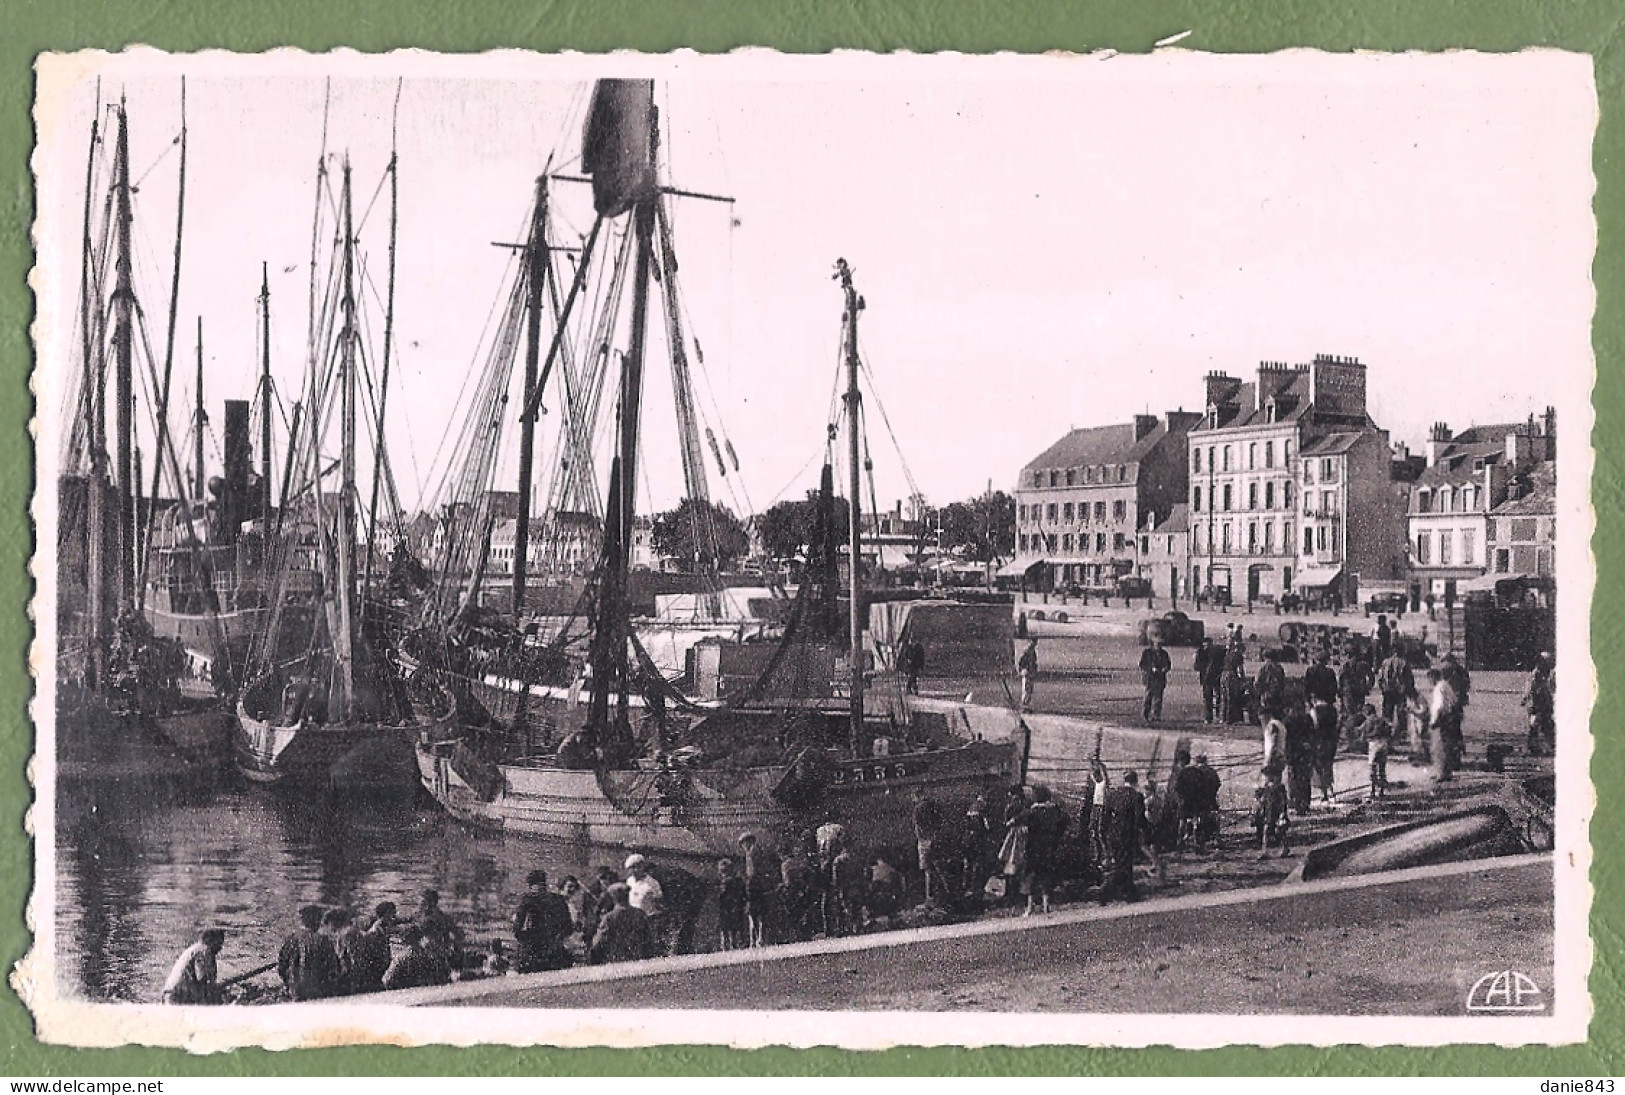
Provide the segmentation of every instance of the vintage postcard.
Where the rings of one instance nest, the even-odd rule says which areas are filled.
[[[1560,1043],[1584,1040],[1590,1012],[1592,290],[1595,93],[1590,58],[1567,53],[1219,56],[1165,49],[1143,56],[193,54],[43,55],[37,62],[35,703],[33,951],[12,975],[48,1042],[214,1049],[348,1044],[1113,1045]]]

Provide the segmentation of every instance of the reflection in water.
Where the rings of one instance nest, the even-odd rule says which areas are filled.
[[[342,905],[369,912],[379,901],[392,900],[409,916],[425,887],[436,888],[473,943],[510,935],[509,920],[529,870],[544,868],[555,880],[569,873],[584,878],[600,864],[619,865],[626,852],[468,831],[422,798],[406,802],[312,797],[280,789],[241,785],[233,778],[185,795],[145,786],[98,798],[93,807],[59,814],[57,902],[58,970],[63,994],[98,999],[154,1002],[174,957],[206,926],[219,925],[229,932],[220,967],[224,978],[272,960],[303,904]],[[702,877],[715,873],[711,864],[683,863]]]

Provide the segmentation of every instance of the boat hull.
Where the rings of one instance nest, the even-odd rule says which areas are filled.
[[[302,723],[285,726],[249,713],[240,701],[231,744],[235,763],[247,780],[264,784],[292,784],[306,787],[361,791],[390,791],[413,787],[416,775],[412,759],[412,743],[421,737],[431,740],[453,734],[456,722],[449,695],[433,714],[419,715],[405,723],[358,720],[341,723]]]
[[[913,812],[918,794],[930,796],[950,811],[962,811],[977,794],[1014,781],[1019,761],[1013,745],[975,742],[948,749],[832,764],[818,800],[793,810],[775,794],[790,772],[786,766],[722,769],[590,771],[556,768],[544,762],[483,765],[453,741],[421,742],[416,749],[423,786],[453,817],[472,826],[569,843],[690,855],[737,854],[739,833],[752,830],[766,846],[788,847],[807,827],[830,819],[845,824],[858,847],[913,846]]]
[[[225,665],[239,667],[245,664],[252,639],[264,621],[266,610],[260,607],[246,608],[209,615],[182,613],[149,603],[144,611],[155,637],[178,641],[189,655],[193,676],[202,680],[209,679],[212,664],[223,659]],[[218,648],[221,641],[226,645],[223,654]]]

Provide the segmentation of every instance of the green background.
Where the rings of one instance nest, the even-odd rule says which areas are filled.
[[[0,597],[0,875],[0,951],[8,968],[28,946],[22,912],[31,880],[32,851],[22,827],[29,792],[24,773],[33,738],[26,718],[31,468],[28,387],[32,301],[25,280],[30,263],[32,62],[37,52],[145,44],[177,51],[211,48],[253,52],[278,47],[474,51],[496,48],[663,51],[683,46],[712,53],[754,44],[800,53],[846,48],[886,51],[1148,51],[1157,40],[1190,29],[1180,47],[1221,52],[1259,52],[1306,45],[1332,51],[1561,48],[1593,56],[1602,114],[1594,152],[1599,247],[1594,269],[1597,298],[1596,477],[1598,590],[1593,612],[1593,653],[1601,689],[1593,718],[1596,852],[1591,930],[1597,953],[1591,981],[1596,1008],[1589,1045],[1556,1049],[1234,1049],[1204,1052],[1082,1050],[896,1050],[882,1053],[678,1048],[641,1051],[359,1048],[271,1053],[250,1050],[203,1058],[161,1050],[78,1051],[38,1045],[26,1010],[9,989],[0,990],[0,1075],[51,1077],[111,1075],[546,1074],[1137,1074],[1219,1073],[1604,1075],[1617,1072],[1625,1025],[1620,988],[1622,839],[1619,788],[1625,781],[1625,751],[1612,733],[1621,705],[1615,682],[1625,652],[1619,621],[1625,602],[1619,567],[1625,389],[1614,369],[1625,328],[1625,202],[1625,68],[1622,5],[1594,0],[1351,3],[1347,0],[1241,0],[1125,5],[1118,11],[1058,0],[1013,3],[835,2],[609,2],[569,4],[536,0],[258,0],[5,3],[0,2],[0,319]]]

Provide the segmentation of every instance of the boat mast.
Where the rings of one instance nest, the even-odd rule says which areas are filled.
[[[261,425],[262,466],[261,503],[263,536],[269,536],[271,527],[273,490],[272,481],[273,470],[272,453],[272,391],[270,361],[270,322],[268,276],[268,263],[262,262],[262,290],[260,297],[262,334],[261,389],[262,420]]]
[[[540,359],[541,319],[544,285],[550,262],[546,239],[547,179],[545,174],[537,179],[535,209],[526,254],[527,299],[524,395],[519,457],[518,490],[513,568],[513,614],[517,624],[524,613],[528,566],[535,431],[540,405],[535,401]],[[525,693],[522,689],[520,715],[522,720]]]
[[[179,172],[174,260],[167,326],[164,369],[157,410],[157,437],[147,515],[142,522],[144,543],[150,544],[160,491],[164,460],[169,444],[169,405],[177,323],[184,220],[187,147],[185,81],[182,77],[180,98],[181,126],[179,137]],[[137,585],[137,607],[144,605],[149,551],[143,551],[141,558],[141,580]],[[181,484],[175,483],[177,496],[181,493]]]
[[[195,403],[194,412],[194,479],[193,500],[207,510],[207,495],[204,434],[207,421],[204,398],[204,369],[202,320],[200,315],[197,319]]]
[[[861,498],[860,422],[861,396],[859,388],[860,358],[857,339],[858,314],[866,305],[853,286],[851,269],[843,258],[837,260],[837,274],[845,296],[844,333],[848,386],[844,399],[848,415],[849,465],[849,552],[850,570],[849,593],[850,721],[851,745],[855,755],[859,754],[863,731],[863,698],[864,674],[862,641],[861,552],[860,508],[857,501]]]
[[[339,530],[336,548],[337,566],[338,624],[334,638],[333,688],[328,699],[334,722],[350,718],[354,683],[352,602],[353,560],[355,533],[356,387],[355,350],[354,241],[350,163],[346,155],[342,169],[343,325],[340,340],[341,430],[342,434]]]
[[[98,108],[92,123],[87,164],[83,239],[82,337],[84,360],[84,387],[89,413],[86,545],[89,656],[87,664],[87,682],[93,690],[100,687],[106,635],[105,573],[106,521],[105,376],[101,342],[96,332],[100,329],[100,284],[96,274],[92,238],[92,190],[95,180],[96,153],[99,137],[100,104],[98,87]]]
[[[132,603],[134,564],[133,406],[133,300],[131,234],[132,215],[127,120],[122,98],[118,110],[115,168],[117,244],[114,298],[115,324],[116,410],[118,502],[118,558],[117,603],[121,613]]]
[[[384,455],[386,451],[384,444],[385,415],[394,335],[394,312],[398,219],[398,155],[395,149],[395,131],[392,127],[392,150],[387,172],[390,179],[391,207],[387,294],[385,313],[383,359],[380,380],[375,433],[377,452],[374,466],[367,522],[368,536],[363,587],[364,592],[371,589],[374,546],[377,536],[377,512],[379,488],[385,468]],[[400,87],[398,83],[395,106],[398,110]],[[366,602],[363,598],[362,608],[365,613]]]

